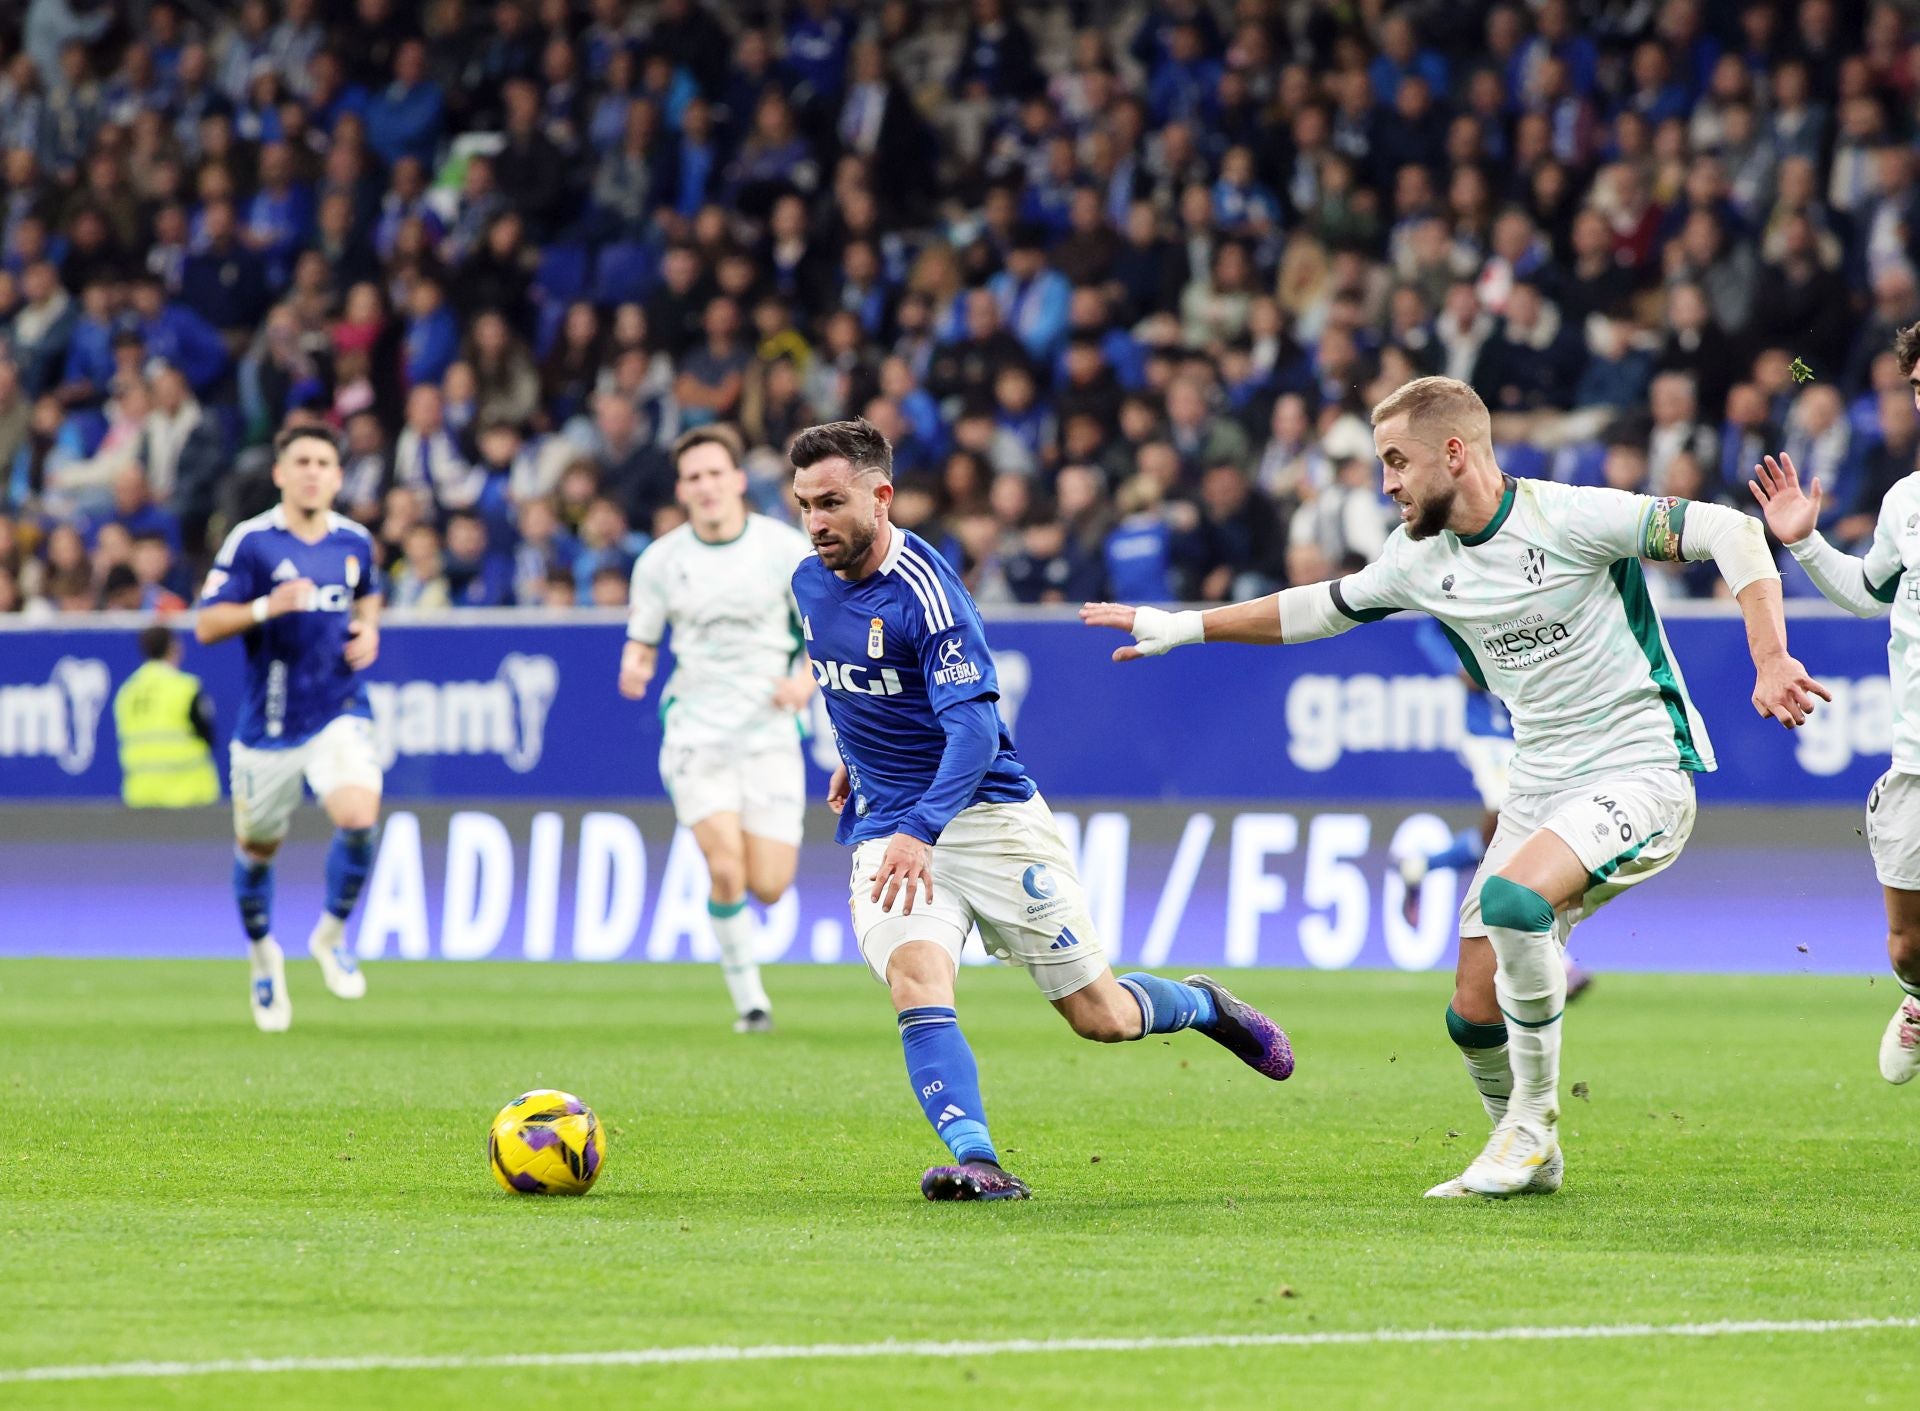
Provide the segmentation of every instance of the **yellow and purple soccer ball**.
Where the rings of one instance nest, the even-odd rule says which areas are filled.
[[[596,1115],[581,1099],[559,1090],[537,1090],[523,1094],[506,1105],[494,1119],[488,1135],[488,1164],[500,1186],[513,1193],[579,1195],[589,1191],[605,1164],[606,1136]]]

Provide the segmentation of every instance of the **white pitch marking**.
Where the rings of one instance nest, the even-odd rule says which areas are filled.
[[[1197,1335],[1168,1337],[1036,1339],[777,1345],[699,1345],[590,1352],[452,1356],[375,1356],[336,1358],[265,1358],[188,1362],[137,1362],[0,1369],[0,1384],[202,1377],[214,1375],[402,1371],[447,1371],[884,1358],[953,1358],[1024,1354],[1366,1346],[1370,1345],[1603,1340],[1663,1337],[1701,1339],[1748,1335],[1807,1335],[1894,1330],[1920,1330],[1920,1316],[1823,1320],[1746,1320],[1705,1323],[1511,1327],[1479,1329],[1385,1329],[1338,1332]]]

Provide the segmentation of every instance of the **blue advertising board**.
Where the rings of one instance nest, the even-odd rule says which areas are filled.
[[[1448,801],[1470,799],[1469,779],[1453,757],[1464,709],[1461,683],[1432,669],[1414,644],[1412,619],[1392,618],[1328,641],[1280,649],[1211,647],[1118,667],[1108,657],[1118,638],[1058,616],[990,618],[988,632],[1018,748],[1050,798],[1167,802],[1218,800]],[[369,685],[392,800],[662,800],[656,764],[660,727],[653,704],[626,702],[614,688],[623,628],[608,616],[481,613],[387,626]],[[1669,636],[1718,751],[1720,772],[1701,782],[1702,802],[1788,805],[1857,803],[1885,767],[1891,736],[1885,621],[1861,621],[1802,604],[1790,623],[1793,648],[1836,698],[1793,736],[1750,709],[1751,670],[1740,619],[1729,611],[1669,618]],[[119,778],[110,704],[113,691],[138,664],[134,622],[0,630],[0,798],[85,800],[117,797]],[[230,721],[243,667],[237,643],[203,649],[189,641],[187,659]],[[833,758],[825,729],[816,729],[811,756],[818,786]]]
[[[1442,848],[1478,805],[1435,811],[1410,805],[1058,805],[1056,811],[1088,896],[1092,921],[1112,962],[1189,970],[1245,966],[1435,970],[1453,966],[1460,874],[1431,872],[1411,908],[1392,856]],[[717,955],[707,912],[708,875],[696,844],[665,807],[480,803],[394,806],[384,820],[373,870],[349,933],[367,960],[712,961]],[[1706,810],[1681,862],[1579,925],[1570,947],[1577,958],[1607,970],[1878,974],[1886,967],[1880,899],[1855,808]],[[164,814],[93,805],[0,809],[0,955],[231,957],[237,982],[243,941],[230,886],[229,820],[219,807]],[[794,888],[770,908],[752,907],[765,961],[860,963],[849,923],[847,851],[831,840],[832,817],[818,805],[809,815]],[[276,872],[276,924],[283,939],[300,937],[322,908],[327,825],[316,809],[298,816]]]

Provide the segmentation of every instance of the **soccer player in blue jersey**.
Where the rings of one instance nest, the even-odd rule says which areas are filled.
[[[378,656],[381,583],[368,532],[331,509],[344,477],[337,445],[324,430],[302,427],[285,430],[277,440],[273,476],[282,496],[279,506],[232,528],[204,585],[195,633],[203,645],[243,636],[247,659],[246,687],[229,753],[237,846],[232,882],[250,949],[251,1011],[258,1028],[272,1033],[289,1028],[291,1015],[281,949],[271,934],[273,861],[307,783],[336,828],[326,863],[326,906],[308,942],[330,992],[347,1000],[364,995],[366,979],[344,944],[344,927],[370,870],[383,781],[372,733],[368,696],[359,676]]]
[[[874,976],[890,988],[914,1095],[954,1160],[926,1171],[920,1187],[929,1200],[1024,1199],[1029,1187],[1001,1166],[986,1120],[975,1059],[956,1019],[955,979],[963,942],[975,924],[993,956],[1026,968],[1041,991],[1080,1036],[1108,1043],[1195,1027],[1270,1079],[1285,1079],[1294,1065],[1287,1036],[1272,1020],[1203,975],[1179,982],[1140,972],[1114,977],[1092,922],[1072,858],[997,710],[997,678],[977,607],[946,560],[919,538],[890,524],[892,448],[876,428],[859,419],[811,427],[793,443],[794,491],[814,553],[792,575],[804,636],[842,759],[828,792],[840,843],[853,845],[851,912],[858,945]]]

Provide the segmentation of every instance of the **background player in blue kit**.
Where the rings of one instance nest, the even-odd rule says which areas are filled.
[[[232,882],[250,948],[251,1010],[258,1028],[282,1032],[291,1023],[282,952],[271,933],[273,860],[307,783],[336,827],[326,863],[327,900],[308,945],[332,994],[351,1000],[365,994],[365,979],[344,943],[344,927],[370,870],[382,785],[367,694],[358,674],[377,659],[382,595],[368,531],[332,510],[343,476],[338,448],[327,432],[302,426],[278,437],[273,475],[283,497],[277,508],[236,525],[225,540],[203,590],[195,633],[203,645],[244,636],[247,664],[245,692],[229,754],[237,846]]]
[[[884,435],[862,419],[812,427],[793,443],[794,491],[814,553],[792,575],[804,636],[842,759],[829,790],[840,842],[854,846],[850,907],[858,944],[875,977],[890,987],[915,1097],[955,1161],[926,1171],[921,1190],[931,1200],[1025,1198],[1027,1185],[1001,1167],[986,1122],[975,1060],[956,1019],[955,978],[963,941],[976,924],[990,953],[1027,969],[1042,993],[1083,1037],[1110,1043],[1192,1027],[1212,1037],[1267,1077],[1284,1080],[1294,1067],[1289,1041],[1277,1024],[1203,975],[1177,982],[1138,971],[1115,979],[1091,920],[1072,859],[997,710],[997,679],[976,606],[952,567],[923,540],[890,524],[893,453]]]

